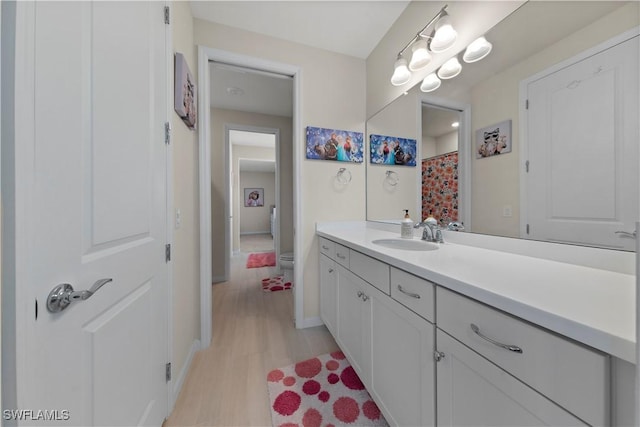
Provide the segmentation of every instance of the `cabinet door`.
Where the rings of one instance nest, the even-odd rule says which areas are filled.
[[[326,256],[321,254],[320,257],[320,309],[321,317],[326,326],[335,338],[337,331],[337,295],[336,264],[333,260]]]
[[[543,396],[437,328],[437,350],[445,355],[437,364],[437,425],[442,426],[576,426],[582,426],[586,424]]]
[[[369,385],[370,361],[370,340],[367,336],[365,324],[369,316],[370,306],[364,295],[371,286],[351,272],[340,265],[336,263],[336,274],[338,299],[337,322],[337,341],[340,347],[365,385]]]
[[[371,338],[371,385],[369,391],[380,407],[390,425],[407,426],[435,426],[435,371],[433,354],[434,346],[434,326],[402,305],[373,288],[367,292],[371,306],[370,330]]]

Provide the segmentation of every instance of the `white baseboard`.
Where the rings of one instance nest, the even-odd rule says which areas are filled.
[[[241,232],[240,234],[241,236],[246,235],[250,235],[267,234],[271,234],[271,230],[268,230],[264,231],[259,231]]]
[[[296,329],[301,329],[320,326],[324,325],[324,322],[322,321],[320,317],[314,317],[310,318],[305,318],[302,323],[302,325],[296,325]]]
[[[213,277],[212,278],[212,283],[218,283],[227,281],[227,278],[224,276],[215,276]]]
[[[170,412],[172,411],[176,401],[183,386],[187,374],[189,370],[194,357],[195,353],[201,349],[201,345],[200,340],[195,339],[192,344],[186,360],[184,364],[177,377],[172,381],[173,385],[171,401],[171,405]]]

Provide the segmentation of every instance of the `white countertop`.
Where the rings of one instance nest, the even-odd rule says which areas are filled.
[[[366,222],[351,222],[321,223],[317,227],[317,234],[452,290],[629,362],[635,363],[635,275],[628,274],[472,246],[445,242],[435,251],[414,251],[391,249],[374,244],[373,240],[385,238],[399,238],[399,231],[393,232],[368,227]]]

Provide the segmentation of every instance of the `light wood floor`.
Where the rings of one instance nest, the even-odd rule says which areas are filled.
[[[252,234],[248,235],[240,235],[240,251],[244,253],[257,252],[274,251],[274,240],[271,234]]]
[[[293,325],[293,291],[285,291],[264,293],[261,289],[260,280],[275,273],[275,267],[245,269],[247,254],[241,254],[231,259],[231,280],[213,285],[213,333],[211,346],[197,353],[172,413],[165,423],[164,427],[179,426],[267,426],[271,424],[266,378],[268,371],[335,350],[339,348],[325,326],[297,330]]]

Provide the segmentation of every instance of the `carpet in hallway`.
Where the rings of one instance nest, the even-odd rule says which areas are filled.
[[[251,268],[270,267],[276,265],[275,252],[260,252],[258,253],[253,253],[249,255],[247,261],[246,268]]]

